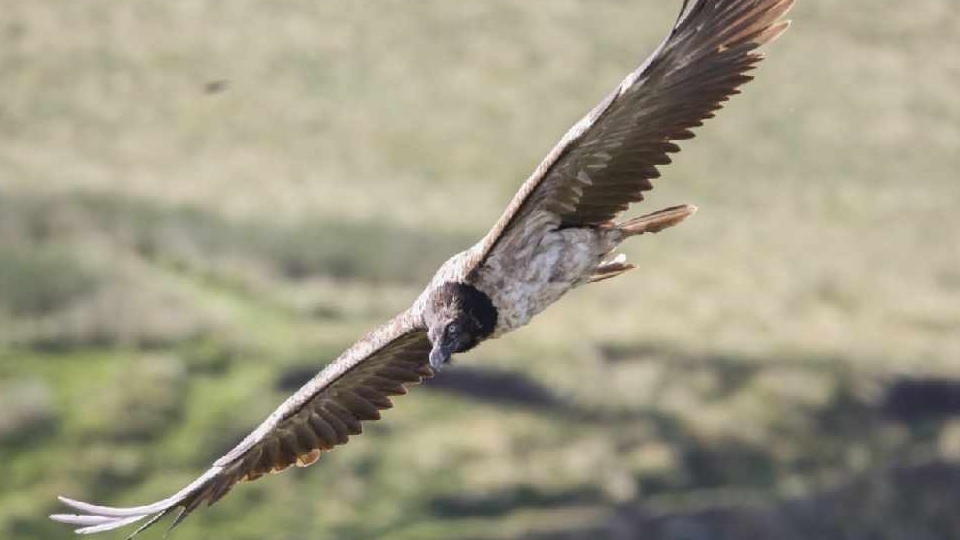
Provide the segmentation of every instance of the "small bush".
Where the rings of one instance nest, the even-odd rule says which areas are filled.
[[[54,406],[51,388],[41,379],[23,379],[6,382],[0,385],[0,442],[11,444],[27,442],[44,433],[48,433],[57,419],[57,412]]]
[[[82,417],[82,430],[98,439],[105,437],[119,443],[141,443],[151,441],[161,436],[168,427],[180,417],[187,390],[186,381],[187,374],[182,362],[177,357],[156,354],[145,356],[119,368],[110,379],[103,381],[103,391],[91,399]]]
[[[29,246],[0,244],[0,308],[15,315],[28,316],[36,316],[49,314],[71,303],[83,295],[95,289],[97,282],[93,274],[86,269],[65,249],[55,246]]]

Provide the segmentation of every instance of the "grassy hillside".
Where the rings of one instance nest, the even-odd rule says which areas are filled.
[[[112,504],[138,504],[158,499],[188,482],[354,339],[410,303],[438,263],[484,234],[522,180],[565,130],[652,50],[669,26],[680,2],[629,1],[421,2],[106,0],[95,2],[12,2],[0,22],[0,384],[0,539],[67,538],[69,529],[46,520],[60,494]],[[633,241],[624,250],[641,268],[615,280],[578,290],[523,330],[456,359],[456,366],[397,402],[395,411],[316,465],[239,487],[216,507],[195,513],[174,538],[500,539],[687,538],[956,538],[960,475],[960,218],[956,217],[960,163],[960,10],[953,1],[802,0],[793,13],[794,27],[772,47],[754,82],[684,147],[639,212],[689,201],[701,207],[695,219],[665,234]]]

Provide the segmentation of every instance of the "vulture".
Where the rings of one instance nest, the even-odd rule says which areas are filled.
[[[481,343],[519,328],[574,287],[615,277],[635,267],[612,253],[626,238],[665,229],[681,222],[697,210],[693,205],[676,206],[620,222],[616,217],[643,196],[679,147],[675,142],[694,137],[692,130],[709,118],[752,77],[748,74],[764,57],[756,49],[778,37],[790,24],[782,18],[795,0],[684,0],[672,29],[651,56],[567,132],[522,185],[491,230],[472,247],[448,259],[409,308],[360,339],[279,406],[259,426],[191,483],[165,499],[150,504],[128,508],[100,506],[60,496],[60,501],[78,513],[52,515],[51,519],[77,526],[76,533],[86,534],[111,530],[145,520],[131,537],[174,512],[173,528],[202,504],[213,505],[239,482],[256,480],[265,474],[314,463],[321,455],[361,433],[362,422],[381,418],[381,410],[392,407],[391,397],[405,394],[408,387],[434,375],[456,353],[467,351]]]

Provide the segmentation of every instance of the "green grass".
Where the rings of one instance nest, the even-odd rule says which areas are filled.
[[[439,263],[483,234],[524,179],[563,132],[657,44],[680,6],[649,1],[327,2],[290,1],[201,4],[178,0],[105,1],[93,3],[13,2],[0,26],[0,352],[0,538],[61,538],[68,531],[45,520],[60,493],[111,504],[155,501],[190,480],[284,399],[280,381],[311,366],[318,369],[366,331],[408,305]],[[726,508],[745,523],[757,507],[780,517],[778,502],[799,499],[826,508],[842,496],[858,502],[848,519],[823,511],[824,538],[886,531],[890,539],[921,529],[941,538],[954,532],[949,517],[960,496],[927,479],[889,472],[912,459],[954,460],[955,418],[933,415],[902,422],[884,411],[887,390],[905,377],[960,377],[960,224],[953,207],[960,198],[960,103],[957,99],[960,13],[950,0],[922,0],[905,7],[890,0],[803,0],[794,8],[792,29],[769,49],[755,80],[685,147],[638,213],[689,201],[702,210],[681,228],[624,246],[639,269],[613,281],[574,292],[523,330],[458,359],[461,365],[516,373],[565,405],[542,407],[480,400],[461,393],[417,389],[364,434],[311,467],[245,485],[180,528],[176,538],[398,538],[597,538],[616,523],[640,527],[640,515],[714,523],[700,512]],[[651,538],[678,538],[659,522],[642,526]],[[866,496],[890,483],[905,500]],[[211,94],[208,82],[228,81]]]

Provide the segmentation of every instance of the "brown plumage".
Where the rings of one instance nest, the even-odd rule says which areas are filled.
[[[392,407],[391,397],[406,393],[406,387],[433,375],[455,353],[465,351],[483,341],[520,327],[574,286],[612,278],[634,267],[621,257],[604,260],[625,238],[670,227],[686,219],[696,209],[686,204],[616,224],[614,218],[640,199],[679,147],[673,142],[693,137],[692,129],[714,114],[751,77],[746,74],[763,58],[755,49],[779,36],[789,24],[781,19],[794,0],[685,0],[676,24],[651,57],[564,135],[517,193],[493,228],[476,245],[445,262],[412,307],[358,341],[279,407],[247,437],[188,486],[169,497],[150,505],[128,508],[98,506],[61,497],[61,501],[81,513],[51,515],[54,520],[79,525],[78,533],[100,532],[146,520],[131,537],[170,513],[178,513],[173,527],[203,503],[213,504],[240,482],[295,466],[306,466],[362,430],[362,422],[379,419],[381,410]]]
[[[777,38],[790,24],[779,19],[793,6],[794,0],[716,0],[684,1],[680,17],[667,37],[650,57],[565,134],[522,186],[494,226],[482,241],[483,247],[477,254],[477,265],[499,244],[518,234],[537,234],[522,229],[523,219],[539,209],[557,214],[561,226],[601,225],[608,222],[634,202],[643,201],[643,192],[652,189],[651,180],[660,177],[659,167],[671,163],[670,154],[680,151],[674,141],[694,138],[691,129],[701,125],[751,78],[748,74],[764,56],[754,49]]]

